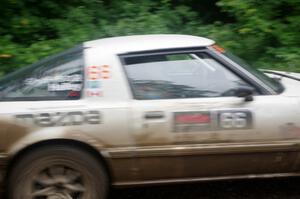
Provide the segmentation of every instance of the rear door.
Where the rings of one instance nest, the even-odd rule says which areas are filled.
[[[292,170],[293,159],[296,155],[292,140],[284,137],[281,127],[295,123],[296,114],[292,111],[295,101],[275,95],[266,95],[265,91],[261,88],[223,64],[206,51],[172,51],[168,52],[157,52],[146,54],[134,54],[122,56],[125,69],[132,91],[134,99],[131,105],[133,117],[131,133],[136,146],[135,155],[138,159],[138,167],[142,175],[142,180],[161,180],[185,178],[214,177],[249,174],[288,172]],[[235,90],[246,87],[254,90],[254,101],[246,102],[244,98],[236,97]]]
[[[43,60],[28,67],[25,67],[1,79],[0,84],[0,106],[1,134],[2,138],[0,142],[0,149],[7,150],[21,138],[39,128],[48,127],[55,127],[79,125],[83,124],[82,119],[84,112],[84,104],[80,99],[83,86],[84,64],[82,48],[77,47],[70,50]]]

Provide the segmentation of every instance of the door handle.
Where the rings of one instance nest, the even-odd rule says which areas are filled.
[[[154,112],[149,112],[145,113],[144,118],[147,119],[160,119],[164,118],[164,113],[160,111],[152,111]]]

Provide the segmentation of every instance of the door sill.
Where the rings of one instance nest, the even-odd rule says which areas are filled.
[[[215,181],[231,180],[248,179],[254,179],[273,178],[294,177],[300,176],[300,173],[277,173],[275,174],[258,174],[230,176],[212,177],[192,178],[167,179],[155,180],[136,181],[124,182],[118,182],[112,183],[113,186],[120,187],[144,186],[171,184],[190,183],[198,182]]]

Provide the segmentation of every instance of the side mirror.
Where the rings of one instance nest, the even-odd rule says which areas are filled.
[[[245,100],[246,102],[255,100],[253,99],[254,89],[250,87],[240,87],[236,89],[235,94],[236,96],[241,98],[245,98]]]

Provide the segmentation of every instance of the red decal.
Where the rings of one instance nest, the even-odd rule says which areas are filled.
[[[111,77],[110,74],[109,65],[103,65],[102,68],[101,73],[101,77],[104,79],[109,79]]]
[[[88,79],[93,80],[101,79],[100,78],[100,73],[101,71],[99,66],[89,66],[87,70]]]
[[[80,96],[80,92],[76,91],[72,91],[68,93],[68,96],[71,97],[76,97]]]
[[[101,76],[103,79],[107,79],[111,77],[110,75],[110,71],[106,69],[105,69],[101,71]]]
[[[192,124],[195,123],[210,123],[211,120],[209,115],[195,115],[191,114],[193,115],[177,115],[175,121],[178,123]]]
[[[89,66],[87,70],[89,71],[87,71],[88,77],[88,79],[92,80],[96,80],[101,78],[106,79],[110,78],[111,76],[111,74],[109,68],[110,68],[109,65],[103,65],[101,66]]]
[[[89,74],[89,79],[91,80],[95,80],[99,79],[99,74]]]

